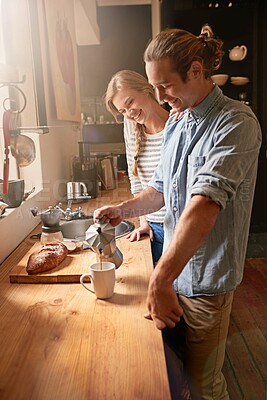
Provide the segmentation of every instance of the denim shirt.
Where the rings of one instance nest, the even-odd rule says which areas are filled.
[[[249,107],[236,100],[225,97],[217,84],[214,89],[199,105],[185,113],[181,119],[174,121],[174,117],[170,117],[166,125],[163,143],[161,161],[149,185],[163,194],[167,211],[164,223],[164,252],[172,239],[173,232],[181,214],[193,195],[202,195],[210,198],[219,204],[221,208],[214,226],[205,242],[186,265],[173,284],[176,292],[189,297],[199,295],[213,295],[233,290],[241,282],[243,275],[243,267],[245,258],[256,177],[259,151],[261,143],[261,130],[257,119]]]

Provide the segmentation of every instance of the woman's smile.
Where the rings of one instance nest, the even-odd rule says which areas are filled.
[[[130,118],[131,119],[135,121],[138,122],[138,120],[142,114],[142,109],[138,109],[140,110],[130,110],[130,112],[126,114],[128,114]]]

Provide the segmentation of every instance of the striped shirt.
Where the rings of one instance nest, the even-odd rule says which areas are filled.
[[[124,136],[126,148],[126,155],[128,167],[128,171],[132,194],[137,194],[147,187],[148,183],[152,177],[156,168],[159,164],[160,158],[161,147],[164,130],[158,133],[152,134],[146,134],[146,140],[142,141],[138,157],[138,165],[137,167],[138,177],[133,176],[132,169],[134,160],[135,146],[135,139],[134,124],[132,121],[125,118],[124,121]],[[166,211],[165,206],[159,210],[151,214],[146,214],[146,219],[150,222],[163,223]]]

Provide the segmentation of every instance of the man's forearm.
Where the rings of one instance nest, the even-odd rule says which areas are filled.
[[[220,208],[216,203],[209,199],[202,196],[194,196],[188,206],[182,214],[178,222],[169,247],[161,258],[157,266],[157,269],[162,279],[171,282],[179,275],[184,267],[191,258],[204,243],[213,227],[216,221]]]
[[[127,218],[145,215],[156,211],[163,207],[164,203],[163,194],[156,191],[153,187],[148,186],[148,187],[134,197],[119,204],[116,206],[119,208],[120,212],[122,218]]]

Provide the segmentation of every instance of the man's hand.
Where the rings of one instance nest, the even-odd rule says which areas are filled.
[[[118,225],[122,220],[120,208],[117,206],[104,206],[94,211],[94,222],[100,222],[98,221],[105,222],[110,222],[111,225],[114,226]]]
[[[156,267],[151,277],[148,290],[147,302],[147,306],[149,313],[145,314],[145,318],[151,318],[154,322],[157,328],[161,330],[167,326],[170,328],[174,328],[176,324],[180,321],[183,311],[179,304],[177,296],[173,288],[171,283],[165,282],[160,279],[157,273],[157,267]]]

